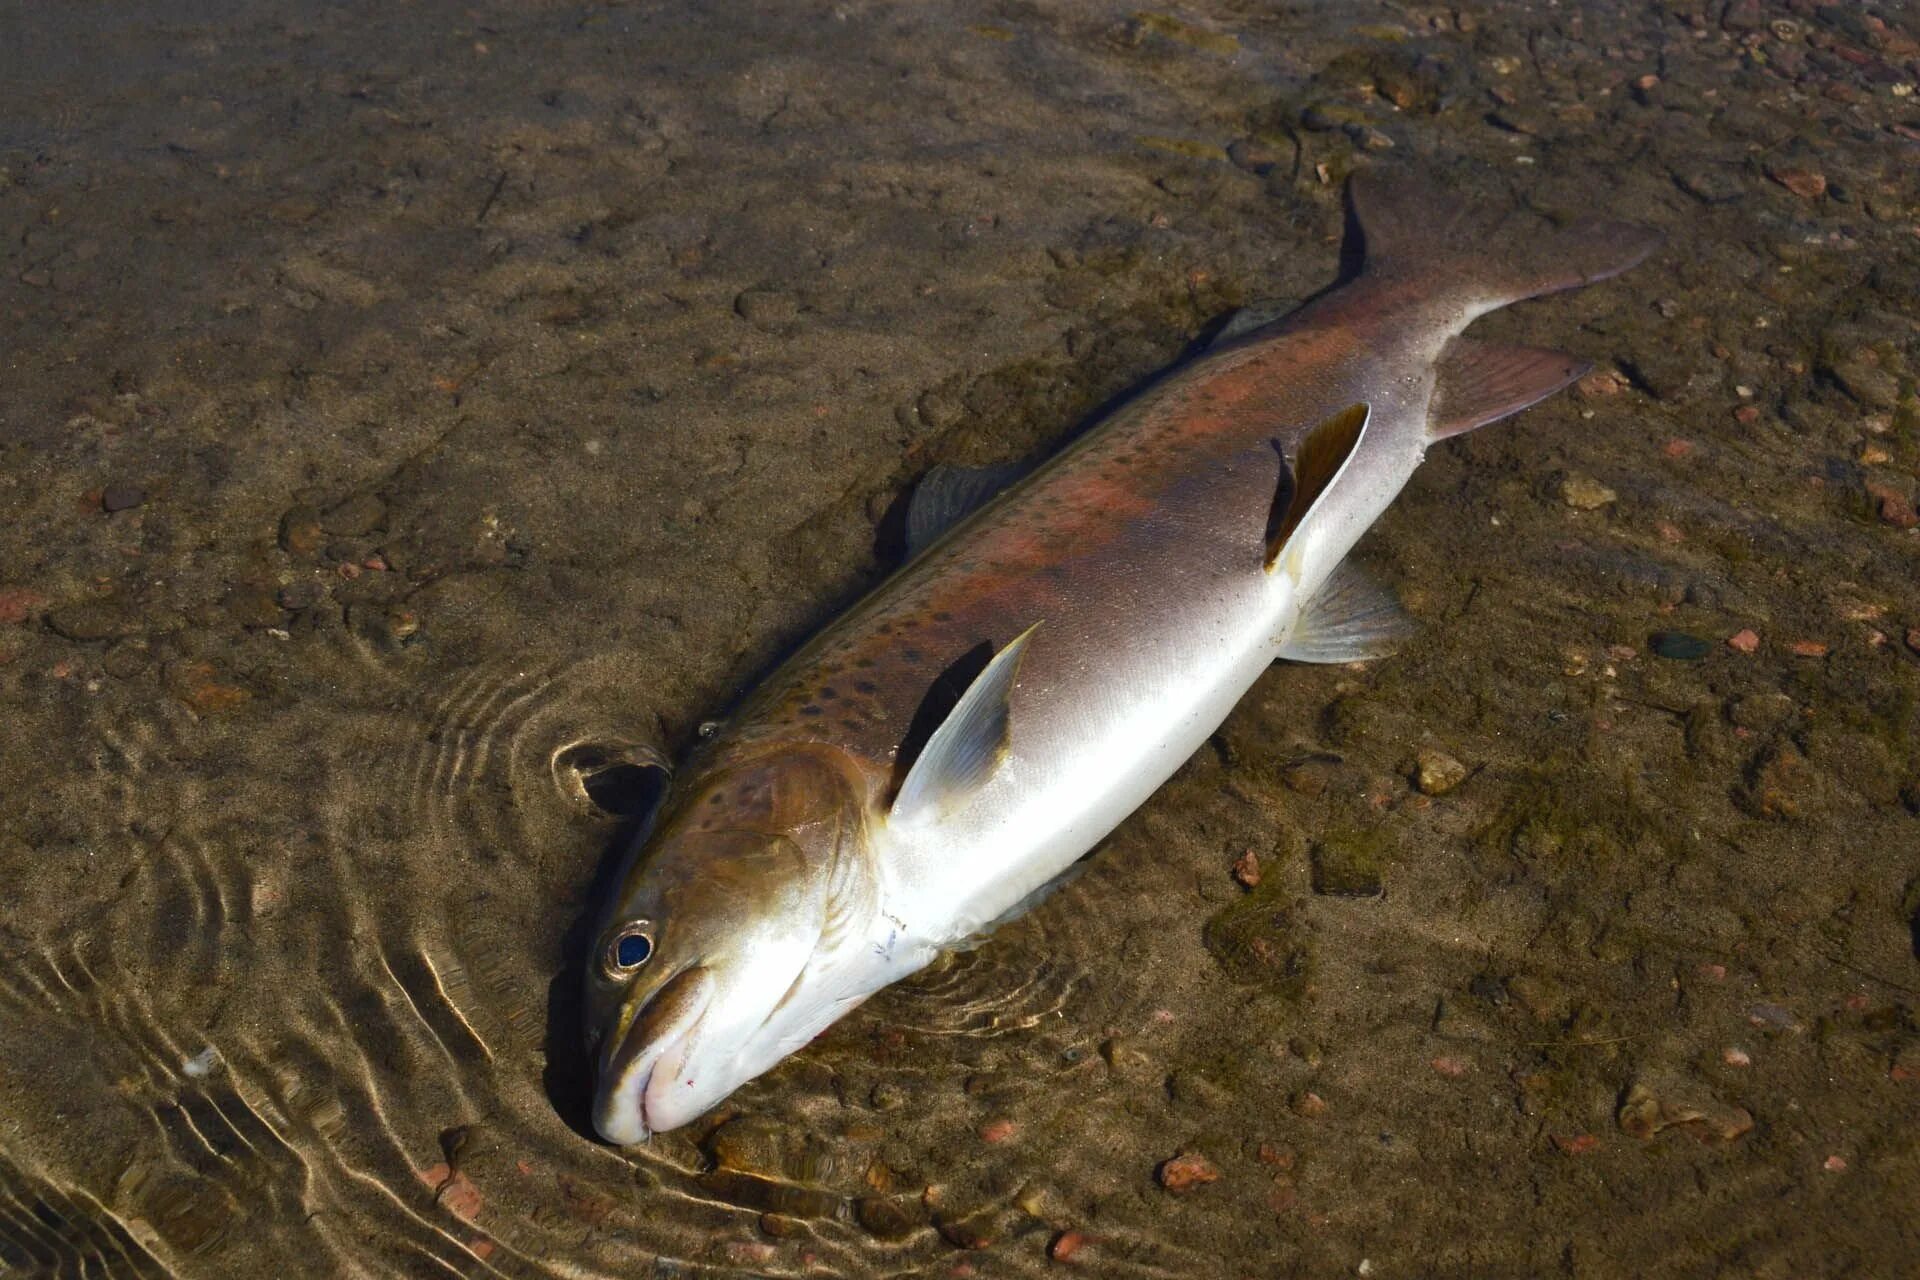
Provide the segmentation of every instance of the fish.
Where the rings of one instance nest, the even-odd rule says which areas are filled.
[[[585,956],[585,1029],[595,1073],[592,1126],[608,1144],[630,1145],[692,1121],[808,1043],[873,994],[1034,906],[1204,743],[1272,662],[1360,662],[1389,654],[1412,625],[1393,597],[1348,563],[1348,554],[1437,443],[1513,415],[1582,377],[1589,363],[1561,352],[1465,337],[1475,318],[1520,300],[1595,283],[1643,262],[1662,241],[1658,231],[1621,221],[1503,221],[1410,175],[1365,171],[1346,191],[1365,252],[1358,274],[1283,317],[1230,324],[1203,354],[1170,371],[1037,468],[934,468],[913,494],[907,520],[910,561],[783,663],[698,745],[627,856]]]

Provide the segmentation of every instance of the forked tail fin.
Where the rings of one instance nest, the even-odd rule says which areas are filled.
[[[1585,221],[1558,228],[1489,214],[1453,196],[1399,173],[1369,172],[1354,176],[1348,191],[1364,238],[1364,277],[1438,304],[1455,334],[1476,316],[1520,300],[1593,283],[1636,266],[1661,245],[1664,236],[1650,228],[1618,221]],[[1485,342],[1455,336],[1441,354],[1427,432],[1437,441],[1504,418],[1539,401],[1583,375],[1590,366],[1579,358],[1540,348]]]
[[[1513,218],[1494,215],[1407,175],[1389,170],[1356,173],[1349,184],[1349,196],[1364,238],[1365,275],[1419,278],[1426,292],[1459,298],[1472,312],[1483,313],[1520,300],[1597,282],[1632,268],[1653,253],[1665,239],[1658,231],[1631,223],[1601,220],[1583,221],[1559,228],[1526,225]]]

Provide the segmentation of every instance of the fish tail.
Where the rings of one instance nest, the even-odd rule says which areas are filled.
[[[1474,316],[1522,300],[1604,280],[1638,265],[1662,244],[1664,237],[1652,228],[1620,221],[1584,220],[1560,227],[1516,225],[1401,172],[1369,171],[1354,175],[1348,191],[1364,240],[1366,276],[1418,279],[1422,294],[1458,301]]]

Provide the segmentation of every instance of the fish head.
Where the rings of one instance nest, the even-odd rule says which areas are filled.
[[[797,751],[710,773],[686,790],[655,834],[636,849],[591,945],[586,974],[587,1032],[596,1067],[593,1125],[605,1140],[625,1146],[693,1120],[824,1027],[818,1001],[795,1000],[805,980],[830,967],[847,948],[845,928],[870,896],[860,892],[860,810],[845,772],[815,755]]]

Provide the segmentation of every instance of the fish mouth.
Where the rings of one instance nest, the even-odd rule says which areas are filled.
[[[695,965],[674,975],[653,994],[632,1018],[622,1034],[609,1044],[599,1063],[592,1121],[595,1129],[609,1144],[628,1146],[645,1142],[654,1130],[646,1105],[656,1071],[665,1068],[663,1079],[671,1079],[686,1061],[697,1026],[711,999],[714,984],[709,971]]]

